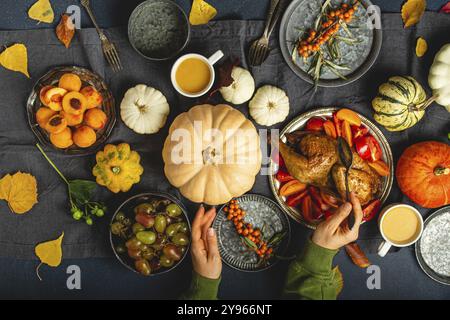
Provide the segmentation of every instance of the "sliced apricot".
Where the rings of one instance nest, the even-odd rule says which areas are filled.
[[[349,109],[343,108],[344,109],[340,109],[336,114],[337,119],[344,121],[344,120],[351,124],[352,125],[359,127],[361,124],[361,120],[358,114],[355,112]]]
[[[84,113],[86,109],[87,101],[85,97],[80,93],[75,91],[73,91],[68,93],[63,97],[62,104],[63,110],[68,113],[76,115],[79,115]]]
[[[73,145],[72,134],[71,129],[67,127],[65,129],[58,133],[51,133],[50,136],[50,140],[53,145],[58,148],[64,149],[68,148]]]
[[[51,89],[55,88],[54,86],[48,85],[43,87],[42,87],[40,91],[39,96],[40,100],[43,105],[48,107],[48,105],[50,101],[46,97],[46,93]]]
[[[83,122],[83,118],[84,118],[83,114],[76,115],[68,113],[64,111],[61,111],[61,115],[66,119],[68,127],[69,126],[75,126],[79,125]]]
[[[379,160],[375,162],[368,162],[369,166],[379,175],[385,177],[383,176],[388,176],[390,175],[390,171],[389,167],[384,161],[380,160]]]
[[[36,120],[39,126],[44,129],[46,130],[46,127],[48,122],[50,118],[56,114],[56,111],[46,107],[42,107],[38,109],[36,113]]]
[[[46,101],[48,101],[48,107],[55,111],[59,111],[62,110],[62,101],[64,96],[67,92],[68,91],[62,88],[55,87],[50,89],[46,92],[45,97]]]
[[[80,92],[82,94],[86,97],[87,101],[87,109],[90,109],[95,108],[101,106],[103,99],[102,95],[93,87],[92,86],[89,86],[82,88]]]
[[[107,115],[100,109],[96,108],[88,110],[85,114],[85,123],[92,128],[96,130],[102,129],[106,124],[107,122]]]
[[[67,73],[63,75],[62,75],[59,81],[59,85],[58,86],[67,90],[68,91],[80,91],[82,84],[80,77],[78,75],[71,73]]]
[[[336,129],[334,123],[330,120],[326,120],[323,125],[324,130],[327,135],[333,138],[337,138],[337,134]]]
[[[347,142],[350,147],[354,146],[353,145],[353,139],[351,127],[349,122],[345,120],[343,120],[342,123],[342,129],[341,127],[342,136]]]
[[[96,134],[94,130],[91,127],[87,126],[81,126],[77,128],[73,134],[73,138],[72,136],[74,142],[78,147],[85,148],[89,147],[95,143],[97,138],[96,139]]]
[[[45,127],[46,130],[50,133],[59,133],[63,131],[67,126],[67,122],[66,119],[59,114],[53,115],[55,116],[50,117]]]

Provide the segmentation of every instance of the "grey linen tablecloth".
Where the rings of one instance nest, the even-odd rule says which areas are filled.
[[[141,57],[129,46],[125,28],[114,28],[106,31],[118,48],[124,68],[121,73],[113,74],[103,58],[98,37],[94,29],[85,29],[77,32],[70,49],[66,50],[56,38],[53,30],[15,31],[0,31],[0,43],[1,47],[23,42],[28,48],[31,81],[20,74],[0,68],[0,176],[18,171],[29,172],[37,177],[40,202],[28,213],[20,216],[10,212],[5,201],[0,201],[0,256],[28,259],[34,258],[34,247],[37,243],[58,237],[61,232],[65,232],[63,247],[65,258],[99,257],[111,255],[108,237],[109,218],[119,204],[130,196],[144,191],[155,190],[170,192],[181,198],[177,190],[173,189],[164,177],[161,150],[169,125],[175,116],[195,105],[198,101],[179,97],[171,86],[169,75],[171,63],[151,62]],[[25,107],[27,98],[35,81],[54,66],[77,65],[89,68],[103,77],[110,86],[119,105],[125,91],[132,86],[142,83],[155,87],[162,91],[169,101],[171,112],[165,128],[155,135],[136,135],[119,120],[108,142],[112,143],[127,142],[141,154],[144,171],[141,182],[128,193],[113,195],[104,188],[99,188],[96,197],[107,202],[109,209],[108,215],[98,221],[91,227],[73,220],[69,213],[66,187],[35,147],[36,140],[28,126]],[[309,85],[295,76],[285,63],[278,48],[278,40],[275,34],[272,39],[273,48],[267,61],[260,67],[251,69],[258,86],[269,84],[286,89],[292,107],[286,122],[275,126],[281,128],[296,116],[314,107],[323,106],[349,107],[372,119],[371,99],[375,96],[378,86],[391,75],[412,75],[427,88],[427,73],[435,53],[445,43],[450,42],[450,15],[427,13],[417,27],[404,30],[399,14],[383,14],[383,45],[378,59],[373,67],[363,78],[344,87],[323,89],[319,88],[311,105],[307,106]],[[191,42],[186,51],[209,55],[221,48],[227,56],[239,57],[245,67],[244,53],[249,42],[262,33],[263,21],[220,21],[193,29]],[[449,113],[439,106],[432,105],[423,120],[413,128],[401,133],[390,133],[384,130],[396,160],[406,147],[417,141],[432,139],[446,142],[450,121]],[[95,159],[94,155],[82,157],[67,156],[48,150],[50,156],[68,178],[93,179],[91,172]],[[360,245],[371,253],[380,241],[375,221],[361,227]],[[418,59],[413,53],[417,36],[423,36],[429,43],[429,51],[424,58]],[[258,176],[252,192],[271,196],[267,176]],[[408,202],[395,184],[388,202]],[[292,221],[292,231],[296,236],[305,237],[310,233],[307,229]],[[196,206],[183,199],[189,208],[192,217]],[[247,104],[236,107],[248,116]],[[294,241],[290,244],[292,253],[299,250]],[[215,103],[222,102],[219,94],[211,100]],[[430,211],[421,209],[425,216]]]

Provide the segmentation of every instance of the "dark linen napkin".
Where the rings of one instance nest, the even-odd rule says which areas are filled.
[[[78,31],[69,50],[56,40],[53,30],[11,31],[0,31],[0,43],[1,47],[22,42],[28,47],[30,79],[0,67],[0,176],[18,171],[29,172],[37,177],[40,202],[28,213],[21,216],[11,213],[4,201],[0,201],[0,256],[29,259],[34,257],[34,246],[40,242],[57,238],[61,232],[65,232],[63,246],[64,258],[102,257],[112,255],[108,238],[108,226],[111,215],[122,201],[137,193],[154,190],[169,192],[183,200],[189,209],[192,218],[197,206],[182,198],[177,190],[171,187],[164,176],[161,155],[162,146],[169,126],[175,116],[202,100],[180,98],[171,86],[169,74],[172,61],[164,63],[147,61],[135,52],[128,42],[125,28],[114,28],[106,31],[118,48],[124,69],[121,73],[114,74],[104,60],[99,40],[94,28]],[[114,94],[118,108],[126,89],[140,83],[159,88],[168,99],[172,111],[165,127],[156,135],[137,135],[125,126],[119,118],[108,143],[127,142],[141,154],[144,171],[141,182],[128,193],[113,195],[104,188],[99,188],[96,197],[106,202],[109,208],[108,215],[98,221],[91,227],[73,220],[69,213],[66,187],[35,147],[36,140],[28,125],[25,107],[27,98],[35,81],[54,66],[75,65],[90,68],[106,80]],[[285,122],[274,127],[280,129],[296,116],[315,107],[328,106],[349,107],[372,119],[371,99],[375,96],[378,86],[391,75],[413,75],[426,89],[428,70],[437,51],[444,43],[450,42],[450,15],[426,13],[418,26],[404,30],[399,14],[383,14],[383,46],[377,61],[371,70],[359,80],[341,88],[319,88],[311,104],[307,106],[309,84],[296,77],[285,63],[278,48],[278,39],[276,31],[271,42],[273,48],[267,61],[260,67],[251,69],[258,87],[264,84],[270,84],[285,89],[290,99],[290,113]],[[207,56],[220,49],[228,56],[239,57],[246,68],[244,55],[249,41],[260,35],[263,28],[263,21],[218,21],[206,26],[193,28],[192,38],[186,52],[197,52]],[[450,115],[443,107],[432,105],[423,120],[413,128],[401,133],[390,133],[383,129],[391,147],[396,160],[407,146],[419,141],[430,140],[446,141],[450,126]],[[93,155],[84,157],[66,156],[47,149],[49,155],[69,179],[79,178],[93,179],[91,172],[95,159]],[[370,253],[381,243],[376,222],[372,221],[361,228],[359,244]],[[291,246],[292,253],[300,250],[296,239],[306,237],[310,231],[291,220],[293,239]],[[425,57],[418,59],[414,53],[415,42],[418,35],[427,39],[430,48]],[[252,192],[272,197],[267,177],[259,175]],[[398,202],[410,203],[400,192],[395,184],[387,203]],[[248,116],[248,104],[236,107]],[[222,102],[219,94],[211,99],[215,103]],[[418,208],[425,215],[431,211]]]

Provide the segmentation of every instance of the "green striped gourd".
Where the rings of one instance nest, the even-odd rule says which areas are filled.
[[[378,123],[390,131],[401,131],[409,128],[413,126],[424,116],[426,108],[430,103],[422,86],[413,78],[409,76],[392,76],[387,82],[382,84],[379,88],[377,96],[373,99],[372,104],[375,111],[374,118]]]

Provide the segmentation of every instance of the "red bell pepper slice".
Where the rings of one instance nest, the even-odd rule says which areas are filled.
[[[293,178],[288,172],[283,169],[285,168],[280,168],[277,173],[276,175],[276,179],[280,182],[282,183],[287,182],[293,180],[294,180],[294,176]]]
[[[306,190],[303,191],[298,194],[289,196],[286,201],[286,204],[291,207],[295,207],[300,204],[300,203],[305,196],[308,195],[308,191]]]
[[[382,151],[380,146],[377,140],[373,136],[369,135],[365,135],[354,140],[356,150],[359,155],[362,159],[374,162],[380,159],[382,155]]]

